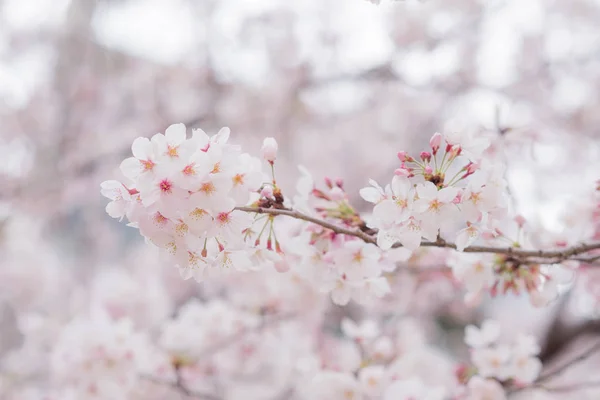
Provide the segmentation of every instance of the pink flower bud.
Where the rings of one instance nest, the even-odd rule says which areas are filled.
[[[312,195],[318,198],[326,200],[330,200],[328,196],[322,191],[318,189],[314,188],[312,192]]]
[[[467,172],[468,174],[472,174],[479,169],[479,165],[475,163],[471,162],[467,165]]]
[[[333,183],[331,178],[327,177],[325,177],[324,180],[327,187],[331,189],[333,187]]]
[[[420,157],[422,161],[427,162],[429,162],[431,159],[431,153],[423,151],[423,152],[420,153]]]
[[[526,221],[526,219],[521,215],[519,215],[515,217],[515,221],[519,227],[523,227],[525,225]]]
[[[424,170],[426,174],[431,175],[433,172],[433,170],[431,166],[427,165]]]
[[[434,155],[437,154],[437,150],[438,151],[441,144],[442,136],[440,133],[436,132],[431,138],[429,143]]]
[[[261,151],[263,158],[272,164],[275,160],[277,155],[278,145],[275,139],[271,137],[268,137],[264,139]]]
[[[476,171],[479,169],[479,165],[472,162],[470,162],[470,163],[462,169],[466,171],[466,173],[460,178],[463,179],[471,175]]]
[[[343,188],[343,179],[341,178],[336,178],[335,183],[339,188]]]
[[[402,163],[407,162],[414,162],[414,159],[409,155],[408,155],[406,151],[402,151],[397,153],[398,158],[399,158]]]
[[[261,190],[260,195],[265,198],[272,199],[274,198],[272,186],[268,185]]]
[[[456,158],[461,153],[462,149],[460,145],[454,145],[450,147],[449,156],[449,160],[452,160]]]

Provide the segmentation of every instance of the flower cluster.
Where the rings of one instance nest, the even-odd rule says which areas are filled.
[[[546,306],[558,297],[559,287],[570,283],[574,277],[574,270],[580,265],[575,261],[566,261],[554,264],[543,264],[533,261],[527,262],[514,257],[509,254],[479,254],[453,253],[448,258],[447,264],[451,267],[454,277],[464,285],[467,291],[466,302],[475,302],[480,299],[482,294],[487,291],[492,295],[511,293],[517,295],[528,293],[531,304],[537,307]],[[487,232],[483,237],[486,243],[509,243],[515,248],[527,245],[529,241],[525,234],[525,220],[521,217],[516,217],[513,222],[500,225],[496,224],[493,232]]]
[[[229,381],[234,391],[237,382],[244,388],[243,382],[238,382],[240,376],[248,376],[259,370],[264,371],[264,376],[254,379],[253,386],[264,386],[263,380],[275,379],[283,382],[283,377],[291,373],[292,364],[289,360],[304,354],[304,333],[296,326],[286,326],[286,315],[262,315],[235,307],[224,301],[214,300],[204,304],[192,299],[180,309],[177,316],[164,325],[159,339],[160,347],[168,353],[178,369],[185,384],[190,390],[205,393],[215,389],[206,383],[216,376]],[[274,385],[273,391],[280,390]],[[229,398],[236,398],[232,393]]]
[[[338,234],[318,225],[307,225],[293,240],[287,253],[297,255],[297,269],[306,279],[324,292],[330,292],[333,302],[340,305],[345,305],[352,299],[360,303],[375,297],[382,297],[391,290],[385,275],[396,268],[396,262],[406,260],[411,254],[405,248],[386,252],[372,244],[350,235]],[[348,196],[344,189],[342,180],[325,179],[326,189],[322,190],[315,187],[314,181],[308,172],[302,169],[303,175],[298,185],[298,194],[294,200],[295,208],[305,210],[325,221],[330,221],[342,227],[370,232],[365,223],[349,202]]]
[[[371,180],[371,186],[361,189],[360,194],[365,200],[375,204],[372,220],[369,225],[377,230],[377,244],[384,249],[388,249],[398,242],[408,249],[414,250],[418,248],[424,238],[430,241],[435,241],[440,237],[454,239],[457,249],[461,251],[478,239],[482,232],[492,231],[494,222],[506,215],[506,183],[497,164],[487,164],[480,156],[490,143],[484,139],[477,139],[470,136],[461,137],[445,136],[435,133],[430,141],[430,151],[424,151],[417,157],[413,157],[404,152],[397,153],[402,165],[396,170],[391,183],[382,188],[377,182]]]
[[[179,364],[193,364],[206,352],[216,345],[241,333],[246,330],[256,328],[259,324],[260,320],[258,315],[237,310],[226,303],[218,301],[214,301],[207,304],[203,304],[197,301],[190,301],[181,308],[176,318],[164,325],[160,341],[162,347],[166,350],[176,359]],[[198,326],[206,326],[202,331],[197,330]]]
[[[233,270],[245,270],[258,266],[252,264],[244,251],[245,246],[243,232],[252,227],[252,217],[246,213],[234,210],[236,206],[248,204],[251,195],[259,190],[263,181],[260,160],[242,152],[239,147],[228,144],[229,129],[224,128],[211,138],[203,130],[195,130],[191,138],[187,138],[186,129],[182,123],[169,126],[164,134],[156,134],[151,139],[137,138],[132,145],[133,157],[124,160],[121,165],[121,171],[129,181],[125,183],[114,181],[102,182],[102,193],[113,201],[105,209],[114,218],[128,217],[131,226],[137,227],[150,242],[163,249],[173,257],[183,277],[201,280],[205,277]]]
[[[448,263],[455,277],[467,287],[467,301],[476,300],[485,290],[493,294],[527,292],[534,306],[546,305],[558,296],[558,285],[570,282],[575,265],[561,259],[546,264],[536,259],[512,256],[512,250],[531,246],[525,241],[524,218],[508,219],[507,193],[502,164],[492,162],[484,154],[490,142],[483,136],[434,133],[429,142],[430,149],[415,157],[403,152],[397,153],[400,162],[391,183],[382,188],[376,181],[359,191],[363,199],[374,204],[372,215],[364,219],[351,204],[341,179],[325,179],[325,189],[317,188],[310,173],[304,167],[293,199],[285,198],[275,179],[278,144],[273,138],[265,138],[261,152],[272,177],[262,172],[261,160],[242,152],[239,147],[228,144],[229,130],[224,128],[212,137],[197,129],[188,139],[183,123],[169,126],[165,133],[135,140],[132,147],[133,155],[120,165],[127,182],[109,181],[102,183],[102,193],[112,200],[105,209],[114,218],[128,218],[130,226],[137,227],[141,234],[171,257],[185,279],[194,278],[198,281],[236,271],[261,270],[268,266],[280,272],[292,271],[322,293],[330,293],[334,304],[344,305],[352,300],[361,303],[384,296],[391,291],[388,280],[399,262],[405,262],[426,239],[428,246],[453,247],[459,252],[450,256]],[[507,251],[476,256],[461,253],[477,241],[489,245],[510,245]],[[299,219],[279,223],[279,213]]]
[[[565,262],[558,264],[545,265],[541,264],[525,264],[514,258],[504,255],[490,255],[454,254],[449,257],[448,264],[452,269],[454,276],[465,285],[467,292],[466,298],[469,303],[480,299],[483,292],[488,291],[493,295],[511,293],[517,295],[528,292],[531,304],[537,307],[542,307],[547,305],[558,297],[559,291],[559,286],[569,284],[574,278],[573,270],[578,264]]]
[[[133,330],[133,326],[129,320],[124,319],[116,322],[104,317],[91,320],[72,321],[63,331],[54,347],[52,355],[53,379],[75,398],[122,399],[128,399],[138,383],[141,364],[147,350],[147,338]]]
[[[328,399],[359,399],[405,400],[416,399],[439,400],[445,399],[453,390],[451,366],[446,359],[427,345],[417,324],[411,319],[402,320],[389,334],[383,334],[378,324],[370,320],[357,323],[348,319],[344,319],[341,326],[344,336],[352,341],[343,340],[330,344],[337,348],[336,363],[329,359],[322,363],[323,368],[315,371],[307,386],[302,398],[323,400]]]
[[[542,366],[541,362],[536,356],[540,353],[540,348],[534,336],[521,334],[511,343],[507,344],[500,341],[501,337],[501,331],[499,323],[493,320],[487,320],[482,323],[481,329],[471,325],[465,329],[465,343],[471,347],[471,360],[474,366],[460,368],[458,372],[460,381],[466,382],[470,398],[475,399],[487,398],[497,400],[502,400],[506,398],[503,385],[525,386],[534,382],[539,376]]]

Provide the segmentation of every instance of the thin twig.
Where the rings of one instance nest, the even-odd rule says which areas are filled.
[[[275,325],[280,322],[288,320],[295,316],[297,314],[291,313],[274,316],[271,318],[265,319],[256,327],[253,329],[240,331],[238,334],[233,335],[214,345],[213,345],[199,355],[198,358],[200,360],[211,356],[217,353],[242,339],[246,336],[251,333],[260,331],[265,328],[270,326]]]
[[[197,358],[200,360],[207,358],[232,345],[242,339],[250,333],[259,331],[267,327],[292,318],[296,314],[290,313],[275,316],[271,318],[265,319],[254,329],[242,331],[210,347],[205,351],[200,354]],[[187,396],[199,399],[208,400],[223,400],[218,396],[207,393],[194,391],[187,388],[183,381],[180,373],[181,365],[175,365],[176,381],[172,382],[163,380],[150,376],[144,376],[144,378],[155,383],[171,386]]]
[[[600,249],[600,243],[590,243],[575,246],[561,250],[527,250],[511,247],[471,246],[464,249],[464,253],[486,253],[503,254],[518,258],[535,258],[540,260],[540,263],[559,263],[581,254]],[[253,207],[236,207],[237,210],[262,214],[283,215],[293,218],[306,221],[323,227],[337,233],[357,237],[365,242],[377,245],[376,238],[358,229],[345,228],[318,218],[307,215],[295,210],[287,209],[276,209]],[[434,247],[456,249],[456,244],[449,243],[439,237],[435,242],[425,241],[421,243],[421,247]],[[402,247],[402,243],[396,243],[391,247],[396,248]],[[600,256],[587,259],[592,260],[600,259]]]

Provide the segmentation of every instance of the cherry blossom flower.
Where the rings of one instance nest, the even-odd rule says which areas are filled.
[[[495,343],[500,338],[500,326],[498,322],[494,320],[485,320],[482,324],[480,329],[472,325],[467,326],[465,330],[465,343],[473,348],[480,348],[489,346]]]
[[[482,348],[474,349],[471,355],[471,359],[478,370],[478,374],[484,377],[495,377],[501,380],[507,379],[512,375],[512,371],[510,367],[511,352],[510,347],[504,345],[493,348]]]
[[[270,137],[264,139],[263,144],[261,151],[263,158],[267,161],[271,163],[275,161],[277,154],[278,149],[278,145],[275,139]]]
[[[101,194],[106,197],[112,200],[106,207],[106,211],[111,217],[120,219],[120,221],[124,218],[129,208],[131,201],[131,196],[128,190],[124,187],[122,183],[112,180],[114,181],[106,181],[101,184]]]
[[[478,255],[466,254],[456,254],[449,258],[448,263],[456,279],[463,283],[470,294],[476,294],[484,289],[492,287],[496,278],[494,269],[488,257]]]
[[[378,202],[374,208],[373,212],[373,216],[380,221],[384,226],[401,223],[408,219],[412,210],[412,204],[414,196],[414,193],[411,182],[406,178],[402,177],[394,176],[391,186],[391,196]]]
[[[363,368],[359,372],[358,377],[363,393],[368,396],[380,396],[383,389],[387,384],[387,380],[385,374],[385,369],[383,366],[376,365]]]
[[[135,181],[139,180],[142,181],[150,179],[154,176],[157,159],[156,153],[155,144],[146,138],[141,137],[134,140],[132,148],[133,157],[127,158],[121,163],[120,168],[123,175],[130,179]]]
[[[457,213],[456,208],[453,202],[458,193],[458,189],[449,187],[438,190],[434,184],[430,182],[426,182],[421,184],[417,185],[416,189],[418,197],[414,205],[416,211],[421,219],[423,236],[432,241],[436,239],[438,231],[443,223],[451,223],[454,219]]]

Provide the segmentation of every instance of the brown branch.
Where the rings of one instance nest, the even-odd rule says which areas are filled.
[[[546,381],[551,378],[555,376],[560,374],[573,365],[586,360],[600,350],[600,341],[591,347],[577,356],[566,362],[560,366],[547,373],[540,376],[537,380],[535,386],[542,382]]]
[[[271,318],[265,319],[254,329],[246,330],[240,332],[223,340],[200,354],[197,358],[200,360],[209,357],[234,344],[250,333],[259,331],[267,327],[292,318],[296,314],[290,313],[275,316]],[[198,399],[207,400],[222,400],[222,397],[207,393],[194,391],[186,387],[181,377],[180,372],[182,365],[176,363],[174,367],[175,368],[176,380],[173,382],[158,379],[152,376],[144,376],[144,378],[155,383],[166,385],[178,390],[186,396]]]
[[[537,389],[556,392],[563,392],[580,390],[586,387],[596,386],[600,385],[600,382],[587,382],[562,385],[564,386],[546,387],[543,383],[560,374],[574,365],[587,359],[600,350],[600,341],[584,352],[564,363],[560,366],[542,375],[534,382],[530,386],[518,387],[508,387],[508,393],[513,393]]]
[[[600,381],[591,381],[587,382],[579,382],[570,384],[566,384],[561,386],[549,387],[543,386],[539,388],[549,392],[569,392],[583,390],[592,388],[596,387],[600,387]]]
[[[600,243],[590,243],[575,246],[561,250],[527,250],[511,247],[470,246],[464,249],[464,253],[486,253],[503,254],[522,259],[530,258],[534,258],[541,263],[558,263],[570,259],[575,256],[595,250],[600,249]],[[236,207],[237,210],[261,214],[282,215],[316,224],[337,233],[357,237],[365,242],[377,245],[377,238],[358,229],[345,228],[318,218],[307,215],[295,210],[287,209],[277,209],[254,207]],[[433,247],[448,248],[456,250],[456,244],[449,243],[439,237],[435,242],[425,241],[421,243],[421,247]],[[402,247],[402,243],[396,243],[391,247],[395,248]]]
[[[176,381],[167,381],[156,378],[152,376],[144,376],[143,378],[149,381],[157,384],[164,385],[168,386],[178,391],[188,397],[201,400],[223,400],[219,397],[208,393],[195,391],[188,388],[183,384],[178,368],[176,368]]]
[[[288,320],[295,316],[294,312],[275,316],[271,318],[265,319],[256,327],[253,329],[248,330],[244,330],[236,334],[224,339],[224,340],[210,347],[199,355],[197,359],[202,359],[213,355],[228,347],[242,339],[249,334],[254,332],[258,332],[267,327],[278,324],[280,322]]]

